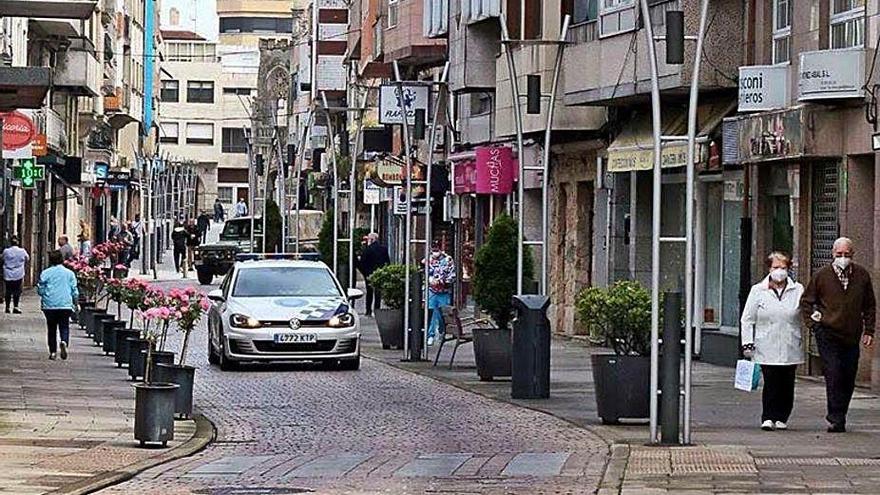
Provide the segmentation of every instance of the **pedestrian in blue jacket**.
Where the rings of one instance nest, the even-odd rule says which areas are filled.
[[[61,336],[60,351],[61,360],[67,359],[69,342],[69,327],[70,317],[74,310],[78,295],[77,279],[75,273],[63,265],[63,257],[59,250],[49,252],[48,260],[50,267],[42,271],[36,290],[41,297],[41,306],[47,321],[49,356],[50,361],[56,359],[57,333],[60,329]]]

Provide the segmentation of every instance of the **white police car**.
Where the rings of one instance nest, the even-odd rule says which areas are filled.
[[[219,288],[208,295],[213,304],[208,315],[208,361],[224,370],[233,369],[238,362],[297,361],[319,361],[338,369],[358,370],[360,362],[360,330],[358,316],[350,303],[364,294],[358,289],[343,289],[329,268],[323,262],[289,259],[296,256],[243,254],[225,277]]]

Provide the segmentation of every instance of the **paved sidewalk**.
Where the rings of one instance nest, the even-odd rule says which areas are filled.
[[[23,315],[0,314],[0,452],[0,492],[20,495],[50,493],[87,493],[102,486],[125,479],[150,466],[194,452],[206,444],[213,432],[206,420],[175,421],[175,439],[167,449],[140,449],[133,436],[134,408],[134,390],[125,369],[120,369],[74,324],[71,328],[71,347],[69,360],[48,361],[44,320],[36,295],[26,294],[22,302]]]
[[[693,447],[667,448],[647,446],[648,426],[644,423],[625,426],[603,426],[597,416],[589,355],[597,350],[577,340],[553,338],[551,350],[551,398],[546,400],[514,400],[510,398],[510,381],[480,382],[477,376],[471,344],[460,347],[452,371],[447,368],[452,346],[445,347],[439,364],[401,362],[402,351],[381,349],[374,319],[362,318],[364,329],[363,354],[369,358],[434,378],[482,395],[552,414],[595,432],[611,446],[612,457],[606,469],[600,494],[711,493],[880,493],[880,397],[858,390],[853,401],[848,423],[849,433],[838,435],[825,433],[825,395],[823,383],[810,380],[798,380],[795,409],[788,432],[763,432],[758,428],[760,416],[760,393],[744,393],[732,388],[733,369],[695,362],[693,378]]]

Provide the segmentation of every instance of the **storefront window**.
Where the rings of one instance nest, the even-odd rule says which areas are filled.
[[[703,291],[703,322],[710,327],[737,327],[739,318],[739,291],[741,236],[740,224],[742,215],[742,183],[739,179],[706,183],[706,189],[704,214]]]
[[[723,204],[723,230],[722,295],[722,309],[721,320],[723,326],[737,327],[739,320],[739,294],[740,270],[742,200],[729,194],[731,184],[739,189],[742,182],[726,182],[726,193]]]

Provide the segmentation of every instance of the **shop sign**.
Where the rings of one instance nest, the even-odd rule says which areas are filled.
[[[16,111],[0,114],[3,120],[3,132],[2,136],[3,144],[3,157],[8,159],[12,158],[19,159],[25,159],[33,156],[31,143],[36,135],[36,128],[31,118],[23,113]]]
[[[738,112],[764,111],[778,109],[786,107],[788,102],[788,92],[789,84],[788,79],[789,65],[775,65],[773,66],[744,66],[739,68],[739,89]]]
[[[399,215],[406,215],[407,209],[407,205],[406,196],[403,187],[395,186],[393,189],[393,208],[394,214]]]
[[[745,192],[744,187],[744,182],[740,180],[729,180],[724,182],[723,196],[724,201],[740,201],[744,199]]]
[[[13,179],[20,181],[21,185],[24,189],[32,189],[36,187],[36,182],[45,180],[45,167],[41,165],[37,165],[34,157],[30,157],[23,159],[19,159],[13,167]]]
[[[112,190],[117,190],[124,189],[131,183],[131,176],[129,171],[112,170],[108,172],[104,180],[107,186]]]
[[[37,134],[32,143],[32,148],[33,156],[40,157],[48,155],[47,138],[45,134]]]
[[[411,86],[403,85],[402,90],[402,101],[399,101],[397,84],[385,84],[380,87],[379,120],[380,124],[401,124],[403,121],[401,114],[401,107],[405,108],[407,115],[407,122],[412,126],[415,122],[415,109],[424,109],[427,115],[429,96],[429,88],[426,86]]]
[[[610,148],[608,152],[608,172],[619,172],[649,170],[653,169],[653,149],[637,146],[624,148]],[[662,168],[684,167],[687,161],[687,146],[679,144],[663,146],[661,153],[661,164]],[[646,140],[649,144],[651,140],[649,135]]]
[[[766,160],[798,157],[804,155],[803,114],[801,108],[764,114],[756,115],[738,120],[738,132],[739,160],[743,163]]]
[[[365,179],[363,185],[363,192],[364,190],[363,200],[364,204],[371,205],[376,205],[380,204],[381,196],[381,188],[377,185],[370,179]]]
[[[94,165],[94,171],[95,179],[100,181],[104,181],[107,177],[109,172],[109,164],[101,162],[96,162]]]
[[[476,183],[475,187],[478,194],[485,194],[502,195],[509,194],[513,191],[514,175],[514,162],[512,149],[504,146],[496,147],[476,147]]]
[[[865,52],[863,48],[850,49],[826,50],[800,53],[799,92],[799,100],[803,101],[827,99],[852,98],[860,98],[864,97]]]
[[[472,160],[465,160],[454,163],[453,167],[454,181],[454,194],[468,194],[476,192],[476,162]]]

